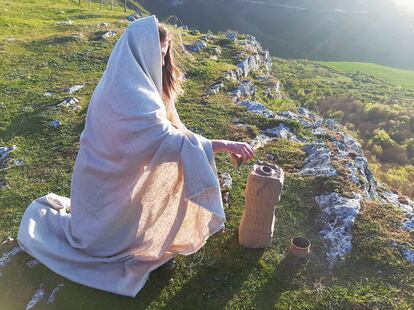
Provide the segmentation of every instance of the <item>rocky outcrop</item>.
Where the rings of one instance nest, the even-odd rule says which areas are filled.
[[[255,113],[263,115],[266,117],[273,117],[273,112],[267,108],[267,107],[262,104],[258,102],[250,101],[243,101],[238,103],[239,105],[247,108],[247,112]]]
[[[128,16],[127,19],[130,22],[132,22],[142,17],[144,15],[139,11],[137,11],[137,12]]]
[[[316,202],[322,211],[319,219],[323,228],[320,233],[325,242],[327,249],[327,258],[331,266],[339,259],[343,259],[345,255],[352,249],[352,230],[353,224],[360,210],[361,206],[362,195],[356,193],[354,199],[346,198],[337,193],[330,193],[315,197]]]
[[[187,48],[189,51],[194,53],[198,53],[207,47],[207,42],[204,40],[199,40],[193,44],[187,47]]]
[[[336,170],[332,165],[331,157],[332,153],[331,152],[324,142],[317,142],[305,146],[303,149],[306,153],[308,155],[305,161],[305,165],[299,172],[304,175],[317,176],[332,177],[338,174]]]
[[[224,86],[224,82],[223,81],[219,81],[217,82],[210,87],[207,93],[209,95],[214,95],[219,93],[220,91]]]
[[[342,260],[352,247],[352,232],[353,224],[360,211],[362,200],[373,200],[383,203],[388,203],[397,207],[406,215],[405,219],[401,224],[401,229],[412,232],[414,227],[413,203],[406,200],[402,201],[398,195],[389,191],[379,193],[379,184],[374,177],[361,145],[356,139],[346,132],[345,128],[333,119],[323,119],[301,106],[297,111],[284,111],[276,113],[271,111],[264,105],[259,102],[243,101],[240,105],[246,106],[248,112],[261,114],[269,118],[275,118],[281,121],[281,125],[261,131],[259,139],[265,144],[273,139],[285,139],[303,144],[302,149],[307,155],[303,166],[298,173],[303,175],[315,177],[341,177],[346,178],[355,185],[356,190],[344,196],[336,192],[327,192],[314,198],[321,211],[319,219],[321,227],[320,233],[327,250],[326,257],[332,267],[337,260]],[[310,132],[311,136],[307,137],[299,137],[289,125],[292,121],[297,122]],[[402,247],[402,252],[409,262],[413,256],[409,247]],[[335,167],[341,167],[340,171]]]
[[[292,131],[289,126],[288,126],[284,124],[281,124],[273,128],[269,128],[264,131],[265,133],[266,134],[273,137],[277,137],[282,139],[286,139],[290,141],[297,142],[304,142],[304,139],[297,137]]]
[[[229,32],[226,34],[226,38],[232,41],[236,41],[237,39],[237,33],[235,32]]]
[[[243,80],[231,93],[231,94],[233,101],[237,101],[242,99],[246,99],[255,96],[257,89],[253,82],[249,80]]]

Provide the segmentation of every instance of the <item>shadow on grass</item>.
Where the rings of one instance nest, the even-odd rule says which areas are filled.
[[[293,287],[293,283],[298,274],[302,271],[306,263],[310,259],[306,258],[299,258],[294,256],[290,254],[286,254],[283,258],[278,264],[276,268],[271,277],[264,287],[263,286],[255,297],[254,301],[254,305],[261,309],[265,309],[271,308],[276,303],[279,298],[281,294],[292,289]]]
[[[27,112],[20,114],[16,116],[11,120],[10,125],[5,128],[1,133],[0,131],[0,137],[6,140],[18,136],[32,137],[36,133],[42,130],[44,123],[49,119],[47,115],[55,106],[56,108],[57,103],[51,103],[49,104],[45,104],[31,112]]]
[[[222,309],[240,288],[257,266],[259,261],[263,254],[264,249],[248,249],[239,245],[238,240],[237,231],[229,237],[215,251],[213,258],[213,264],[201,266],[194,277],[187,281],[178,293],[168,301],[169,308],[176,309]]]
[[[30,301],[39,288],[44,289],[44,298],[41,298],[35,309],[119,309],[138,309],[145,308],[159,296],[164,287],[168,285],[173,272],[172,268],[161,267],[153,271],[150,276],[144,287],[135,298],[127,297],[99,290],[82,285],[69,280],[52,271],[42,264],[35,265],[31,268],[25,264],[33,260],[33,257],[22,251],[7,261],[7,266],[1,269],[0,294],[1,305],[0,309],[23,309]],[[46,305],[48,298],[52,292],[59,284],[63,285],[56,294],[56,298],[52,304]],[[14,242],[1,250],[0,256],[18,245],[15,240]]]

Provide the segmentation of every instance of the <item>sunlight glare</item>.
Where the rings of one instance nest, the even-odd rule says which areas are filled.
[[[397,6],[404,10],[408,10],[409,11],[414,12],[414,0],[394,0]]]

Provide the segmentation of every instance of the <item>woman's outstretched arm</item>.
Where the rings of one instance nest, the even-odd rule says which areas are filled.
[[[253,158],[254,154],[254,150],[253,149],[248,143],[235,141],[224,140],[218,139],[213,139],[215,140],[211,140],[212,144],[213,151],[214,153],[227,152],[235,154],[241,157],[243,161],[244,162]]]

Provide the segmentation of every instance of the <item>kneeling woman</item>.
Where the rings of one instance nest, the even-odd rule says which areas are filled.
[[[181,122],[174,105],[174,101],[180,89],[179,80],[180,71],[174,64],[169,33],[157,20],[155,16],[149,16],[135,21],[128,26],[114,47],[102,77],[93,93],[87,110],[85,127],[80,136],[80,146],[75,162],[71,183],[70,198],[51,193],[36,199],[27,207],[21,221],[17,239],[21,248],[55,272],[73,281],[91,287],[122,295],[134,297],[144,285],[151,271],[163,264],[178,254],[189,254],[198,251],[210,236],[224,227],[225,219],[214,156],[218,152],[231,152],[247,160],[252,159],[253,151],[247,143],[222,140],[210,140],[187,129]]]

